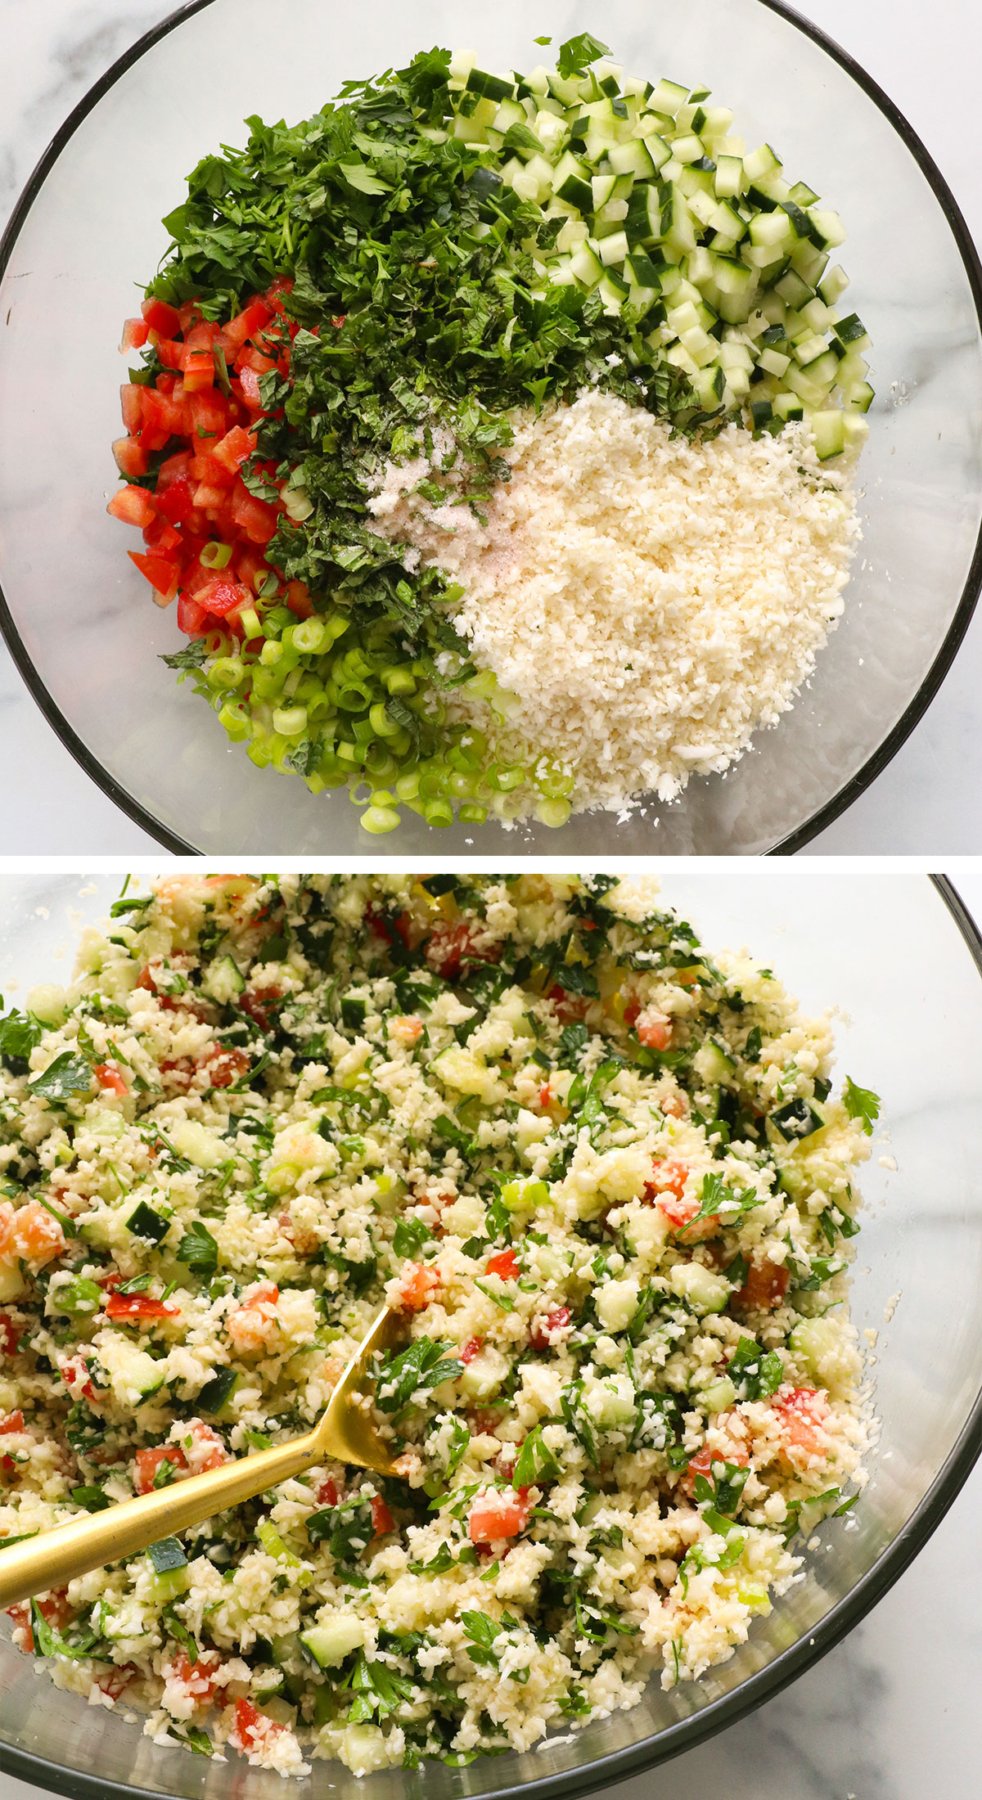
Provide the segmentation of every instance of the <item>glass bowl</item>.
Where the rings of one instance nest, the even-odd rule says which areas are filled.
[[[274,28],[268,0],[198,0],[150,32],[103,77],[62,128],[17,208],[0,255],[0,412],[7,423],[0,446],[0,619],[14,657],[47,717],[86,770],[127,813],[169,848],[208,852],[433,854],[433,831],[411,815],[394,835],[369,841],[345,790],[312,797],[299,779],[257,771],[207,708],[156,659],[182,644],[173,611],[158,611],[124,553],[131,538],[103,510],[115,478],[109,443],[118,434],[119,330],[168,244],[159,220],[183,197],[185,175],[210,147],[243,141],[245,115],[298,119],[315,111],[346,79],[402,63],[423,44],[472,45],[491,68],[539,59],[533,33],[561,38],[599,22],[590,0],[502,0],[493,8],[451,0],[384,0],[351,10],[319,0],[291,0],[288,29]],[[707,84],[752,142],[765,139],[844,216],[851,300],[873,334],[873,379],[878,395],[862,469],[864,539],[843,618],[792,712],[725,776],[693,779],[679,804],[575,817],[563,830],[453,827],[436,841],[446,852],[601,853],[615,841],[620,852],[753,853],[795,848],[830,821],[889,760],[933,696],[967,625],[981,580],[982,442],[982,270],[954,200],[925,148],[876,84],[825,36],[772,0],[705,0],[697,7],[650,8],[634,0],[607,0],[599,25],[628,70]]]
[[[792,866],[734,872],[728,881],[665,867],[662,895],[695,923],[710,947],[747,947],[781,976],[806,1009],[849,1008],[836,1022],[838,1076],[849,1073],[881,1094],[888,1142],[880,1135],[863,1176],[865,1210],[852,1289],[856,1325],[876,1332],[874,1375],[879,1433],[866,1492],[851,1515],[825,1523],[802,1578],[729,1661],[668,1694],[652,1681],[640,1706],[548,1740],[532,1752],[482,1759],[460,1770],[429,1762],[421,1771],[386,1770],[359,1781],[340,1765],[320,1762],[293,1793],[300,1800],[330,1793],[339,1800],[498,1800],[508,1795],[555,1800],[601,1790],[695,1745],[773,1695],[852,1628],[898,1577],[943,1517],[982,1448],[982,1338],[977,1324],[982,1293],[982,939],[949,884],[920,876],[812,875]],[[5,1620],[0,1641],[0,1768],[81,1800],[150,1795],[187,1800],[291,1800],[279,1777],[239,1763],[215,1763],[154,1744],[123,1719],[54,1688],[10,1642]],[[79,888],[79,877],[0,878],[0,985],[9,997],[42,979],[64,980],[80,917],[93,923],[106,912],[119,883],[106,877]]]

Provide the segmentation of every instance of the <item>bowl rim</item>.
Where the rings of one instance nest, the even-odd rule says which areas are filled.
[[[763,853],[770,855],[792,855],[845,812],[888,766],[936,696],[961,645],[982,590],[982,519],[963,589],[944,640],[899,719],[862,766],[820,808]],[[947,221],[964,266],[982,335],[982,260],[954,194],[923,141],[877,81],[837,41],[783,0],[756,0],[809,38],[848,74],[882,112],[921,169]],[[0,632],[25,685],[47,721],[80,768],[126,816],[173,854],[204,853],[161,821],[116,778],[83,741],[45,685],[17,628],[0,580]],[[64,120],[31,173],[0,236],[0,281],[4,275],[22,228],[52,168],[82,122],[117,81],[161,40],[214,0],[187,0],[146,31],[102,73]]]
[[[729,1693],[635,1745],[595,1759],[575,1769],[507,1785],[484,1794],[484,1800],[577,1800],[660,1765],[743,1719],[817,1663],[872,1610],[910,1565],[944,1518],[982,1454],[982,1388],[981,1384],[952,1449],[909,1519],[852,1590],[829,1611],[816,1627]],[[111,1783],[97,1773],[66,1768],[4,1740],[0,1742],[0,1769],[73,1800],[132,1800],[174,1800],[160,1790],[119,1782]],[[931,873],[924,877],[935,889],[960,934],[977,973],[982,980],[982,932],[948,875]]]

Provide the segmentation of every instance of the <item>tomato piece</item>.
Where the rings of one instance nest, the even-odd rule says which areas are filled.
[[[160,597],[157,604],[168,604],[176,595],[179,582],[179,572],[177,564],[167,556],[128,551],[130,559]]]
[[[127,431],[132,434],[139,432],[143,422],[143,399],[144,389],[140,384],[126,383],[120,387],[122,421]]]
[[[132,436],[125,436],[113,441],[112,450],[116,464],[121,474],[128,478],[142,477],[147,473],[149,466],[149,455],[145,448]]]
[[[562,1305],[549,1312],[543,1317],[534,1321],[530,1330],[530,1343],[537,1349],[544,1350],[561,1341],[561,1335],[569,1325],[572,1317],[571,1310],[568,1306]]]
[[[258,1709],[253,1702],[245,1698],[238,1698],[235,1702],[235,1723],[229,1739],[233,1746],[248,1752],[284,1730],[283,1726]]]
[[[749,1457],[747,1451],[741,1446],[729,1447],[725,1455],[718,1451],[711,1451],[708,1445],[704,1444],[696,1454],[689,1460],[682,1478],[682,1487],[692,1496],[696,1477],[701,1475],[708,1480],[712,1480],[712,1468],[714,1463],[728,1462],[742,1469],[748,1465]]]
[[[173,526],[181,525],[187,521],[193,509],[190,484],[184,477],[180,477],[161,488],[159,484],[155,497],[159,511]]]
[[[141,1294],[121,1295],[113,1292],[106,1304],[106,1315],[109,1320],[131,1323],[164,1319],[178,1316],[179,1309],[164,1302]]]
[[[502,945],[493,943],[484,948],[477,949],[477,934],[472,922],[462,920],[455,922],[439,922],[435,927],[426,945],[426,960],[446,981],[456,981],[464,969],[477,964],[496,963],[500,958]]]
[[[828,1452],[828,1440],[825,1428],[829,1413],[828,1401],[824,1393],[812,1387],[782,1389],[773,1397],[772,1406],[782,1426],[787,1443],[786,1455],[792,1463],[806,1462]]]
[[[15,1355],[19,1349],[20,1341],[20,1330],[6,1313],[0,1312],[0,1354],[7,1355]]]
[[[551,1086],[548,1082],[540,1087],[538,1098],[541,1107],[546,1110],[552,1105],[553,1097]]]
[[[155,347],[158,359],[164,367],[178,373],[183,373],[185,362],[185,346],[180,342],[175,340],[161,339]]]
[[[187,635],[192,637],[206,634],[208,630],[208,614],[195,600],[183,593],[178,597],[177,622],[179,629]]]
[[[483,1348],[484,1339],[480,1337],[473,1337],[463,1346],[459,1353],[459,1360],[466,1365],[473,1361]]]
[[[95,1399],[95,1391],[88,1363],[82,1355],[76,1355],[65,1359],[59,1366],[59,1374],[74,1399],[80,1395],[91,1402]]]
[[[647,1007],[639,1014],[636,1021],[636,1029],[639,1040],[642,1045],[657,1052],[663,1052],[668,1049],[672,1038],[672,1025],[670,1019],[653,1007]]]
[[[678,1203],[683,1201],[689,1171],[687,1165],[679,1161],[654,1157],[652,1163],[652,1174],[645,1186],[643,1197],[648,1202],[656,1200],[660,1203],[666,1194],[673,1195]],[[693,1204],[692,1211],[698,1210],[698,1206]]]
[[[213,447],[211,455],[234,475],[256,449],[256,433],[236,424]]]
[[[251,368],[243,366],[239,372],[239,382],[242,398],[249,409],[255,412],[263,412],[263,408],[259,388],[259,374]]]
[[[395,1520],[384,1498],[374,1494],[371,1498],[371,1508],[373,1535],[378,1538],[389,1534],[395,1529]]]
[[[187,406],[191,429],[187,434],[197,452],[212,449],[215,443],[225,435],[230,422],[229,407],[224,397],[218,392],[209,390],[190,393]]]
[[[573,994],[558,984],[553,984],[546,992],[544,997],[553,1004],[561,1020],[565,1022],[582,1021],[585,1016],[589,1002],[585,997]]]
[[[106,509],[109,514],[124,523],[139,527],[143,527],[151,523],[156,516],[156,507],[152,495],[144,488],[128,484],[116,491],[111,498]]]
[[[142,316],[148,328],[167,338],[173,338],[179,331],[181,327],[180,315],[174,307],[160,299],[151,297],[144,300],[141,307]]]
[[[20,1433],[24,1431],[24,1416],[22,1410],[16,1409],[0,1420],[0,1435],[6,1435]]]
[[[124,1664],[112,1668],[109,1672],[98,1677],[96,1683],[99,1690],[114,1702],[120,1697],[138,1672],[134,1664]]]
[[[337,1484],[332,1477],[326,1477],[318,1486],[315,1492],[315,1498],[319,1506],[334,1506],[338,1503],[339,1495]]]
[[[778,1306],[784,1298],[789,1285],[790,1277],[787,1268],[769,1261],[759,1262],[751,1260],[745,1282],[734,1296],[735,1304],[741,1308],[767,1310]]]
[[[270,985],[245,991],[239,998],[239,1008],[244,1012],[265,1032],[270,1029],[284,993],[278,986]]]
[[[197,602],[214,616],[223,617],[236,612],[252,603],[253,596],[243,584],[226,580],[222,577],[212,578],[209,585],[201,589],[196,595]]]
[[[176,1468],[185,1469],[187,1465],[187,1459],[184,1452],[178,1445],[165,1445],[137,1450],[135,1457],[133,1482],[135,1490],[138,1494],[145,1494],[153,1490],[157,1472],[161,1464],[165,1462],[172,1463]]]
[[[492,1543],[517,1536],[525,1529],[531,1509],[528,1488],[523,1487],[511,1493],[492,1491],[473,1503],[468,1518],[468,1534],[471,1542],[476,1545]]]
[[[114,1061],[93,1065],[93,1072],[99,1085],[104,1091],[111,1092],[121,1097],[127,1096],[129,1092],[129,1087],[118,1066]]]
[[[286,584],[285,602],[288,607],[300,620],[310,618],[315,612],[314,604],[304,583],[298,580],[292,580]]]
[[[150,327],[144,318],[131,318],[124,321],[120,345],[120,351],[125,352],[142,348],[146,343],[149,336]]]
[[[0,1209],[0,1258],[19,1259],[40,1267],[62,1254],[66,1246],[64,1233],[58,1220],[36,1199],[32,1199],[15,1210],[9,1207]]]
[[[250,541],[260,544],[266,544],[276,531],[279,520],[276,508],[248,492],[238,479],[232,498],[232,519],[234,524]]]
[[[264,298],[257,296],[246,305],[242,310],[223,326],[223,336],[233,349],[237,349],[263,327],[271,317],[271,308]]]
[[[424,1310],[441,1284],[437,1271],[422,1264],[410,1262],[405,1267],[399,1279],[398,1297],[395,1303],[399,1311],[414,1312]]]
[[[213,1088],[228,1088],[241,1079],[250,1066],[250,1058],[244,1050],[237,1048],[224,1048],[218,1047],[207,1058],[206,1065],[209,1081]]]
[[[193,1664],[184,1649],[179,1649],[170,1658],[171,1677],[180,1683],[197,1706],[204,1708],[212,1703],[216,1689],[216,1676],[221,1666],[221,1658],[215,1653],[199,1653]]]
[[[494,1254],[486,1261],[485,1268],[487,1273],[496,1275],[503,1280],[512,1280],[517,1278],[520,1273],[520,1266],[516,1252],[511,1247],[502,1252]]]

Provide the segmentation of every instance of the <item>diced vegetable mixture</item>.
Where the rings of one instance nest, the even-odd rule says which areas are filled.
[[[314,792],[347,784],[370,834],[393,830],[406,807],[434,826],[531,817],[558,826],[578,803],[573,741],[566,760],[509,735],[510,699],[458,610],[461,585],[373,527],[369,505],[392,462],[426,458],[417,492],[432,506],[466,508],[480,520],[510,471],[508,452],[518,426],[596,387],[701,442],[729,424],[807,444],[793,459],[832,463],[861,443],[871,402],[863,321],[840,302],[848,279],[830,257],[845,235],[839,218],[805,182],[788,180],[771,145],[748,146],[706,90],[625,75],[589,32],[562,44],[555,65],[499,76],[479,67],[473,53],[434,49],[372,81],[346,83],[340,98],[295,127],[251,119],[248,145],[205,156],[190,177],[187,197],[165,220],[172,247],[122,345],[145,354],[122,391],[125,433],[114,449],[124,483],[109,510],[144,533],[145,550],[130,553],[161,606],[173,601],[189,646],[164,658],[211,703],[227,733],[261,767],[300,775]]]
[[[300,1433],[318,1417],[344,1362],[385,1297],[405,1314],[405,1342],[372,1365],[377,1422],[399,1460],[392,1480],[335,1463],[13,1612],[14,1638],[63,1688],[147,1714],[146,1731],[206,1756],[231,1750],[285,1774],[301,1772],[309,1755],[341,1759],[355,1771],[520,1748],[638,1699],[648,1678],[690,1683],[739,1645],[801,1566],[801,1541],[861,1477],[860,1355],[847,1312],[846,1268],[857,1224],[854,1176],[878,1113],[877,1097],[849,1079],[833,1088],[829,1021],[803,1017],[776,977],[744,956],[711,956],[647,883],[557,876],[191,877],[164,879],[150,896],[125,891],[106,935],[86,933],[71,987],[39,989],[0,1022],[0,1535],[9,1542]]]

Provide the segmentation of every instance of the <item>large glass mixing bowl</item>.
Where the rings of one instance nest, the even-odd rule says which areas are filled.
[[[391,837],[368,840],[345,791],[312,797],[300,780],[258,771],[203,704],[156,659],[181,643],[173,611],[159,612],[124,552],[131,537],[103,511],[114,477],[109,441],[118,435],[119,329],[168,244],[159,220],[182,198],[184,177],[209,148],[243,140],[245,115],[298,119],[318,109],[345,78],[379,71],[434,43],[474,46],[485,66],[525,66],[541,57],[532,34],[600,30],[630,71],[709,85],[752,142],[765,139],[843,215],[849,235],[843,258],[853,279],[850,298],[874,336],[873,378],[878,394],[862,468],[864,540],[842,620],[793,710],[725,778],[695,779],[676,806],[649,805],[622,821],[609,812],[578,816],[561,830],[454,827],[436,840],[442,852],[585,852],[753,853],[798,846],[836,815],[889,760],[933,696],[966,628],[982,577],[982,334],[982,269],[950,192],[924,147],[878,86],[832,42],[775,0],[700,0],[700,5],[648,6],[637,0],[500,0],[492,8],[459,0],[381,0],[356,8],[328,0],[292,0],[282,15],[265,0],[196,0],[146,36],[101,80],[67,122],[31,180],[0,250],[0,586],[0,624],[36,700],[88,773],[137,821],[170,848],[210,852],[432,854],[433,830],[411,816]]]
[[[822,1549],[808,1556],[805,1577],[752,1630],[748,1644],[704,1678],[667,1694],[653,1681],[641,1706],[548,1741],[530,1753],[482,1759],[461,1770],[428,1763],[421,1771],[386,1770],[359,1781],[338,1764],[317,1763],[295,1800],[330,1794],[340,1800],[495,1800],[520,1793],[535,1800],[583,1795],[664,1760],[735,1720],[791,1680],[847,1632],[891,1585],[937,1526],[982,1449],[982,1176],[982,941],[951,889],[921,876],[825,876],[788,866],[718,878],[665,871],[663,897],[696,923],[709,946],[746,946],[776,971],[810,1011],[836,1004],[849,1011],[836,1021],[837,1070],[880,1092],[889,1142],[877,1141],[862,1182],[866,1206],[854,1279],[853,1314],[858,1325],[878,1332],[873,1372],[880,1433],[869,1462],[871,1481],[854,1513],[821,1527]],[[134,1724],[55,1689],[9,1641],[0,1641],[0,1767],[82,1800],[151,1794],[177,1800],[290,1800],[279,1777],[237,1763],[216,1763],[152,1744]],[[79,922],[104,916],[118,883],[71,878],[0,879],[0,985],[9,997],[40,979],[62,979]]]

